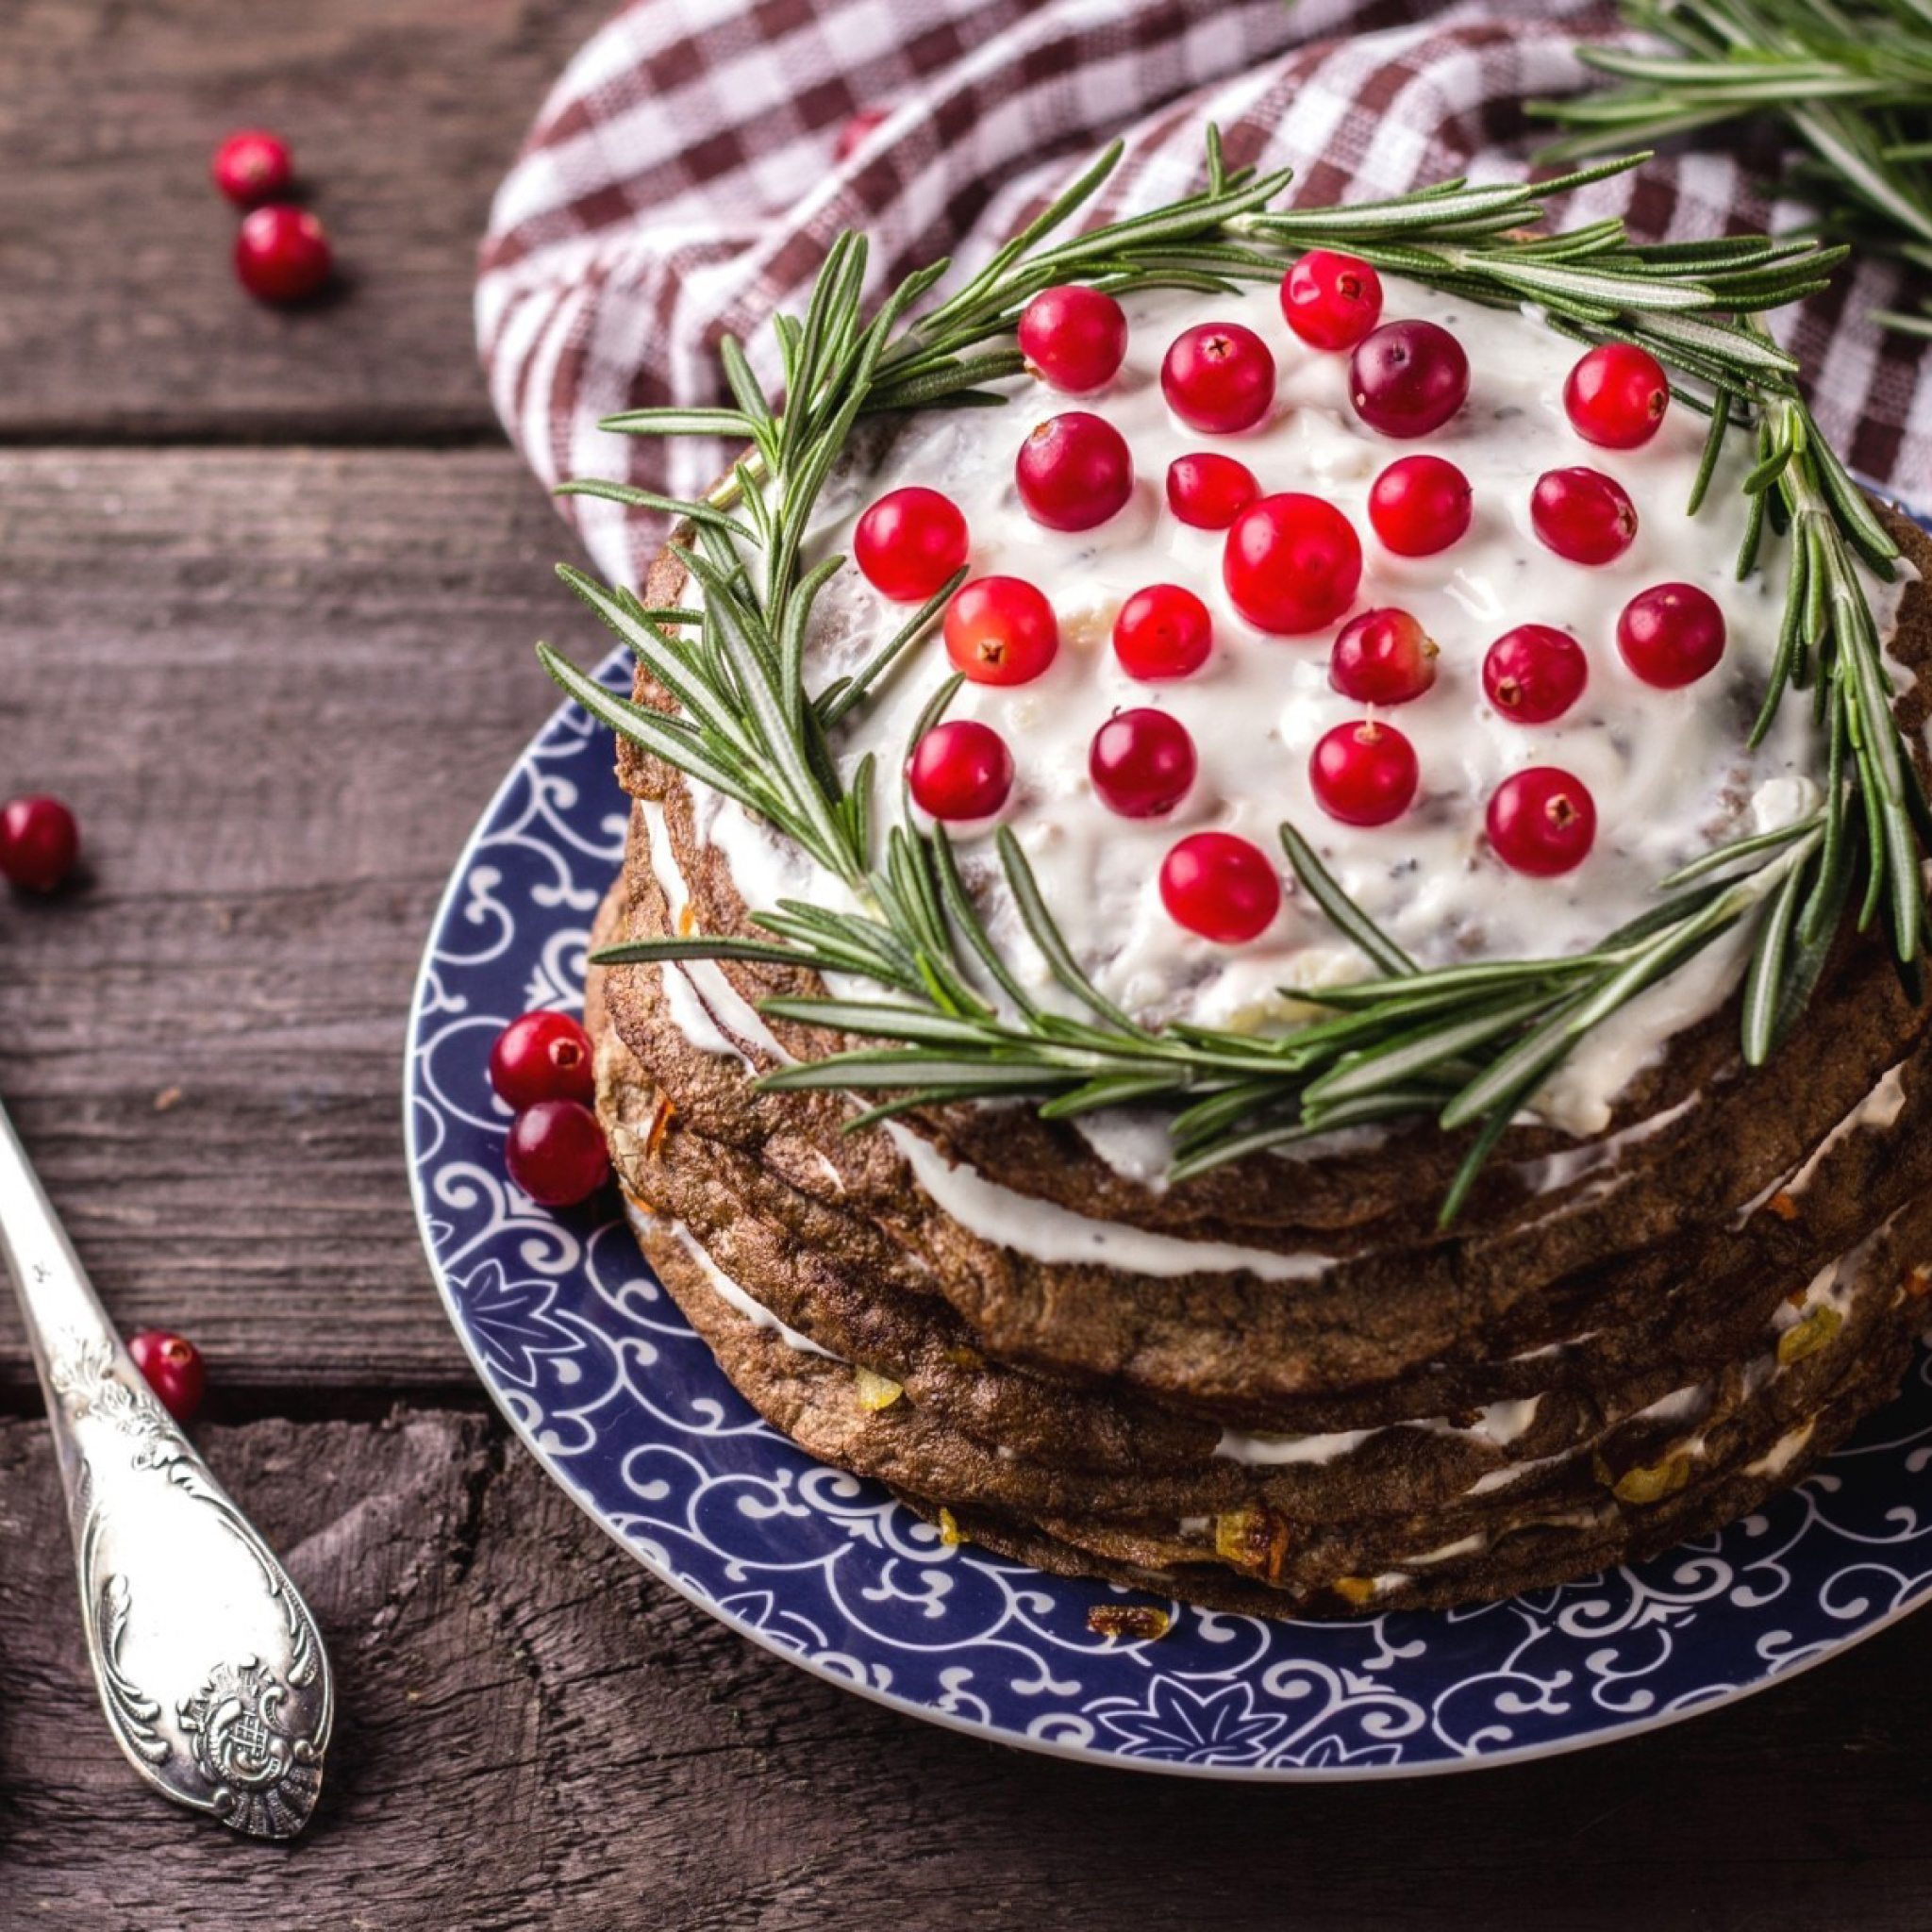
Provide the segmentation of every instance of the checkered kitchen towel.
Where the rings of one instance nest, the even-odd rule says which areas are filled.
[[[721,330],[737,333],[768,381],[774,362],[763,325],[775,306],[798,306],[830,241],[843,227],[870,232],[874,290],[941,253],[972,266],[1053,194],[1100,144],[1123,134],[1128,155],[1090,218],[1147,208],[1198,185],[1204,124],[1221,123],[1231,162],[1293,166],[1292,199],[1313,202],[1384,196],[1453,173],[1490,180],[1522,175],[1539,137],[1520,104],[1591,85],[1573,42],[1618,37],[1607,6],[1493,0],[636,0],[586,46],[560,79],[495,202],[475,299],[480,346],[497,411],[541,479],[603,475],[693,494],[722,471],[725,450],[600,433],[600,416],[650,404],[727,402],[713,352]],[[1862,319],[1873,306],[1904,306],[1894,270],[1868,263],[1776,325],[1811,373],[1820,421],[1860,473],[1912,498],[1932,501],[1932,360]],[[1774,147],[1749,153],[1683,153],[1566,198],[1565,220],[1621,213],[1641,237],[1663,239],[1798,222],[1798,208],[1765,203],[1757,184],[1779,172]],[[576,499],[567,507],[603,571],[630,576],[658,533],[610,505]],[[891,110],[843,164],[833,158],[837,134],[857,110]]]

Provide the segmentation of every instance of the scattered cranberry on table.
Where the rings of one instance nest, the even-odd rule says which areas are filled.
[[[874,129],[883,124],[892,111],[888,107],[863,109],[850,117],[841,126],[835,142],[834,156],[836,163],[841,164],[850,159]]]
[[[1215,452],[1195,452],[1174,459],[1166,475],[1166,500],[1178,520],[1191,527],[1223,530],[1261,495],[1260,485],[1251,471],[1233,458]]]
[[[1531,522],[1537,536],[1549,549],[1568,560],[1599,566],[1614,560],[1628,548],[1638,529],[1638,515],[1626,492],[1614,479],[1592,468],[1578,466],[1546,472],[1538,478],[1531,496]]]
[[[1098,729],[1091,744],[1089,769],[1096,793],[1109,809],[1124,817],[1139,819],[1166,815],[1181,801],[1194,781],[1198,758],[1191,735],[1177,718],[1147,707],[1118,712]]]
[[[234,258],[236,274],[246,291],[260,300],[277,304],[297,302],[317,292],[329,279],[333,258],[331,245],[321,221],[309,210],[283,203],[256,208],[242,223],[236,240]]]
[[[66,880],[78,859],[80,843],[77,824],[71,810],[58,799],[46,794],[29,794],[12,799],[0,808],[0,874],[20,889],[51,894]]]
[[[952,665],[971,681],[997,685],[1016,685],[1031,681],[1046,671],[1058,652],[1058,628],[1054,609],[1041,590],[1024,579],[995,575],[968,580],[949,602],[943,621],[944,641]]]
[[[1410,439],[1436,431],[1462,407],[1468,395],[1471,370],[1460,341],[1440,325],[1416,318],[1382,324],[1356,346],[1350,364],[1350,396],[1357,413],[1371,428],[1395,439]]]
[[[933,596],[965,562],[971,543],[966,519],[953,501],[938,491],[915,486],[894,490],[874,502],[859,518],[854,536],[854,555],[863,575],[885,596],[896,602],[921,603]]]
[[[1142,683],[1188,677],[1205,663],[1212,648],[1212,620],[1208,608],[1194,592],[1175,584],[1156,584],[1135,592],[1122,605],[1111,632],[1117,659],[1129,676]]]
[[[1662,366],[1648,352],[1631,343],[1607,342],[1591,349],[1572,368],[1564,388],[1564,406],[1572,425],[1584,440],[1601,446],[1624,450],[1649,442],[1660,426],[1670,400],[1669,382]]]
[[[1334,251],[1317,249],[1301,256],[1286,272],[1279,291],[1282,313],[1291,330],[1308,346],[1326,351],[1352,349],[1379,323],[1384,295],[1376,270],[1362,258]]]
[[[1363,566],[1359,540],[1344,514],[1324,499],[1289,491],[1263,498],[1241,514],[1229,531],[1224,554],[1224,583],[1240,614],[1258,629],[1274,635],[1301,635],[1320,630],[1340,618],[1355,597]]]
[[[1474,491],[1463,472],[1447,459],[1427,453],[1403,457],[1387,466],[1372,483],[1368,503],[1369,521],[1377,537],[1391,553],[1406,557],[1432,556],[1459,541],[1471,526]]]
[[[589,1104],[594,1096],[593,1048],[585,1028],[571,1015],[552,1008],[528,1011],[510,1023],[496,1038],[490,1056],[489,1074],[493,1091],[515,1110],[541,1100],[562,1098]]]
[[[1532,623],[1516,626],[1496,639],[1487,650],[1481,673],[1485,694],[1500,715],[1521,724],[1550,723],[1566,712],[1583,692],[1589,676],[1585,653],[1574,637],[1552,626]]]
[[[1113,379],[1124,359],[1129,337],[1126,320],[1119,303],[1105,291],[1074,283],[1047,289],[1033,297],[1022,311],[1017,329],[1019,348],[1051,388],[1080,395],[1101,390]]]
[[[1255,939],[1274,921],[1282,896],[1279,875],[1264,853],[1244,838],[1220,831],[1203,831],[1182,839],[1165,855],[1158,885],[1166,911],[1180,926],[1217,943],[1237,944]]]
[[[1273,356],[1258,334],[1237,323],[1209,323],[1185,329],[1173,341],[1162,363],[1161,385],[1167,405],[1190,428],[1211,433],[1236,433],[1253,427],[1266,416],[1274,400],[1276,374]]]
[[[559,1098],[540,1100],[517,1113],[505,1142],[506,1166],[513,1182],[539,1206],[558,1208],[578,1205],[602,1187],[611,1172],[605,1139],[595,1116],[579,1101]]]
[[[128,1342],[129,1354],[158,1400],[175,1421],[186,1424],[200,1408],[205,1394],[206,1372],[202,1355],[192,1341],[170,1331],[149,1330],[135,1334]]]
[[[1427,691],[1435,683],[1439,647],[1413,615],[1397,608],[1383,608],[1363,612],[1343,627],[1331,650],[1329,675],[1330,686],[1341,694],[1361,703],[1390,706],[1411,701]]]
[[[1557,876],[1580,864],[1592,846],[1596,824],[1594,802],[1586,787],[1571,774],[1553,767],[1531,767],[1504,780],[1491,796],[1485,814],[1490,843],[1506,865],[1518,872],[1536,876]]]
[[[938,724],[921,737],[908,762],[908,781],[914,802],[934,819],[945,822],[966,822],[989,818],[1000,810],[1009,794],[1014,777],[1014,762],[1005,741],[991,727],[974,720],[955,720]]]
[[[1405,735],[1391,725],[1371,720],[1337,725],[1317,741],[1309,760],[1309,780],[1318,804],[1330,817],[1356,826],[1382,825],[1400,816],[1413,801],[1420,781],[1416,753]]]
[[[1134,486],[1132,455],[1119,430],[1104,419],[1088,411],[1070,411],[1038,424],[1024,441],[1015,463],[1015,481],[1023,504],[1035,523],[1064,533],[1085,531],[1108,521],[1126,504]]]
[[[221,193],[233,204],[245,208],[286,195],[292,180],[292,161],[289,146],[275,134],[251,128],[230,135],[216,150],[210,165],[211,177]]]
[[[1717,602],[1697,586],[1674,582],[1650,587],[1631,599],[1620,615],[1616,635],[1620,652],[1631,671],[1647,685],[1675,690],[1696,681],[1714,669],[1724,654],[1726,637],[1724,619]]]

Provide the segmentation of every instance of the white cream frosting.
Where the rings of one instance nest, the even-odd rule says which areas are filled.
[[[1734,437],[1699,518],[1682,514],[1701,450],[1702,424],[1680,407],[1644,450],[1610,452],[1581,443],[1562,413],[1561,388],[1578,347],[1522,315],[1482,309],[1391,278],[1386,313],[1441,320],[1462,339],[1474,371],[1470,404],[1436,435],[1392,443],[1360,425],[1344,400],[1346,358],[1308,351],[1285,329],[1270,291],[1228,298],[1163,291],[1131,298],[1128,363],[1106,393],[1073,403],[1021,378],[1008,409],[929,413],[910,420],[882,474],[828,489],[811,555],[849,552],[853,521],[885,487],[921,481],[947,491],[969,518],[974,574],[1015,574],[1038,583],[1057,607],[1063,647],[1049,673],[1024,687],[965,686],[951,714],[991,723],[1011,744],[1020,774],[1007,814],[1072,945],[1101,989],[1143,1017],[1277,1031],[1307,1009],[1280,991],[1360,974],[1366,964],[1314,907],[1291,893],[1269,932],[1248,946],[1221,948],[1182,930],[1165,914],[1155,885],[1161,857],[1179,835],[1211,826],[1243,834],[1273,855],[1283,818],[1300,826],[1354,897],[1423,963],[1573,952],[1649,906],[1657,878],[1728,835],[1790,821],[1809,806],[1823,760],[1807,705],[1787,704],[1756,755],[1741,745],[1774,644],[1783,586],[1781,547],[1742,585],[1733,578],[1749,447]],[[1362,532],[1366,569],[1356,608],[1394,602],[1415,612],[1441,646],[1435,690],[1388,715],[1416,744],[1424,785],[1417,807],[1389,827],[1346,828],[1320,812],[1307,788],[1306,755],[1319,733],[1363,711],[1326,685],[1327,632],[1306,640],[1264,637],[1237,617],[1220,583],[1221,534],[1183,527],[1160,501],[1168,460],[1200,447],[1224,448],[1250,465],[1267,490],[1308,490],[1332,499]],[[1720,1005],[1741,973],[1741,948],[1719,944],[1594,1034],[1541,1097],[1540,1111],[1575,1133],[1601,1132],[1617,1091],[1677,1032]],[[1126,509],[1094,531],[1064,535],[1032,523],[1011,486],[1012,456],[1032,423],[1074,406],[1108,416],[1129,441],[1141,480]],[[1236,316],[1268,340],[1280,374],[1276,409],[1260,428],[1234,438],[1202,436],[1169,415],[1157,380],[1161,354],[1183,326]],[[1481,840],[1482,802],[1508,772],[1544,761],[1575,771],[1599,806],[1598,845],[1581,868],[1556,881],[1509,873]],[[1166,820],[1127,821],[1100,806],[1086,774],[1088,741],[1112,710],[1136,705],[1170,709],[1193,733],[1202,771],[1191,795]],[[1730,643],[1721,669],[1689,691],[1657,691],[1629,674],[1612,641],[1617,611],[1641,588],[1671,579],[1697,583],[1725,610]],[[1421,448],[1448,455],[1474,484],[1476,519],[1465,540],[1433,558],[1397,559],[1372,537],[1364,509],[1370,480],[1393,457]],[[1529,729],[1498,718],[1480,694],[1480,659],[1494,636],[1525,620],[1573,628],[1591,658],[1590,689],[1563,720]],[[1623,558],[1593,570],[1557,558],[1528,531],[1527,498],[1540,472],[1576,463],[1616,475],[1640,508],[1641,531]],[[1218,648],[1203,673],[1170,685],[1137,685],[1120,670],[1108,641],[1114,612],[1132,591],[1163,579],[1192,588],[1213,611]],[[701,799],[701,830],[723,848],[747,902],[840,898],[838,888],[734,804]],[[849,568],[824,591],[808,657],[814,684],[852,671],[901,617]],[[837,751],[846,770],[871,751],[890,774],[945,665],[935,641],[847,725]],[[994,937],[1043,1004],[1064,1003],[997,890],[989,909]],[[961,840],[969,868],[989,855],[985,837]],[[1139,1174],[1146,1147],[1135,1144],[1121,1171]]]

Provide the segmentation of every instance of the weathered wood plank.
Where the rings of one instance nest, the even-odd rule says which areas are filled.
[[[474,1389],[432,1295],[408,1208],[398,1122],[401,1043],[412,977],[433,908],[467,829],[553,697],[529,648],[540,631],[579,624],[548,571],[570,540],[508,451],[357,453],[131,451],[0,454],[0,792],[46,788],[68,797],[82,819],[92,875],[81,891],[45,904],[0,891],[0,1087],[115,1314],[125,1325],[179,1325],[204,1344],[224,1399],[248,1401],[252,1391]],[[0,1392],[27,1382],[10,1296],[0,1295]]]
[[[1110,1932],[1128,1924],[1379,1932],[1546,1924],[1582,1932],[1649,1926],[1918,1932],[1932,1903],[1932,1773],[1922,1741],[1932,1720],[1932,1664],[1922,1628],[1898,1628],[1817,1673],[1665,1734],[1534,1766],[1419,1784],[1273,1790],[1155,1780],[1007,1753],[872,1707],[745,1644],[648,1579],[483,1420],[417,1411],[380,1425],[263,1423],[206,1432],[210,1457],[281,1547],[328,1631],[344,1704],[329,1784],[310,1836],[288,1854],[237,1842],[143,1794],[115,1755],[86,1683],[50,1452],[38,1426],[0,1421],[0,1923],[149,1932],[263,1924],[340,1932],[527,1932],[534,1927],[737,1927],[739,1932],[843,1932],[869,1925],[1055,1927]]]
[[[557,72],[610,9],[607,0],[313,0],[295,8],[229,0],[16,0],[0,10],[0,235],[6,239],[0,287],[0,436],[9,440],[286,437],[391,442],[487,434],[491,421],[472,346],[469,293],[488,201]],[[265,309],[240,291],[228,266],[237,217],[206,179],[208,158],[224,134],[266,124],[291,139],[312,203],[336,235],[343,283],[338,296],[298,312]]]

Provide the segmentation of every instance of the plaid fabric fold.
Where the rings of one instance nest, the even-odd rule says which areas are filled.
[[[970,268],[1058,191],[1099,145],[1120,136],[1127,156],[1090,219],[1158,206],[1199,184],[1204,124],[1219,121],[1233,162],[1294,167],[1291,199],[1306,203],[1381,197],[1453,173],[1483,180],[1524,177],[1539,138],[1521,104],[1591,85],[1574,43],[1622,38],[1607,7],[1563,0],[1533,10],[1492,0],[1437,7],[1422,0],[637,0],[590,42],[561,76],[493,205],[475,308],[494,407],[541,480],[600,475],[691,494],[724,467],[726,450],[602,433],[597,420],[626,408],[727,401],[713,351],[723,331],[744,341],[761,377],[774,374],[764,324],[775,307],[799,304],[832,238],[848,226],[869,232],[873,289],[943,253]],[[1867,261],[1774,326],[1806,364],[1820,422],[1860,474],[1924,505],[1932,497],[1932,359],[1864,320],[1871,308],[1907,305],[1897,270]],[[1770,145],[1740,153],[1683,151],[1566,198],[1564,220],[1620,213],[1647,240],[1800,224],[1800,207],[1764,198],[1783,158]],[[629,577],[657,538],[647,520],[581,498],[565,507],[604,571]],[[834,162],[837,133],[861,108],[891,110],[847,161]]]

